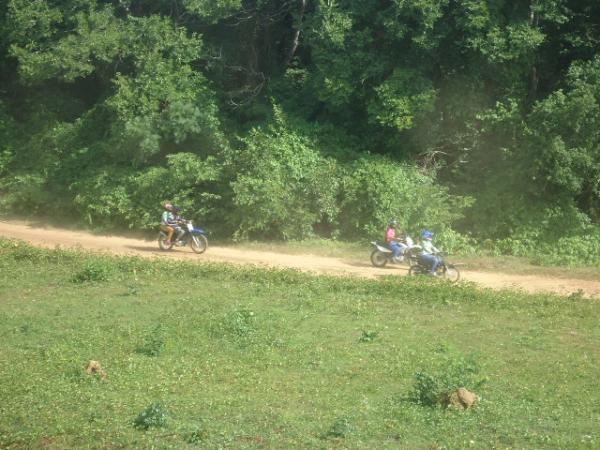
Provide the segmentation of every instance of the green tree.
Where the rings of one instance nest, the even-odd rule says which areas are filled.
[[[558,90],[536,105],[529,119],[532,147],[535,151],[536,179],[546,193],[552,198],[563,197],[575,200],[580,208],[596,221],[600,220],[600,54],[591,61],[574,63],[568,74],[566,91]]]

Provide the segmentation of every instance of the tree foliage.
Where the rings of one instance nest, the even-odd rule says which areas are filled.
[[[588,233],[600,221],[600,52],[600,4],[592,0],[387,0],[0,0],[0,207],[24,213],[45,214],[105,227],[154,227],[162,200],[169,198],[181,203],[193,216],[217,227],[223,234],[250,237],[300,238],[315,235],[351,237],[377,233],[391,216],[398,216],[408,229],[433,228],[451,234],[450,227],[484,238],[497,238]]]

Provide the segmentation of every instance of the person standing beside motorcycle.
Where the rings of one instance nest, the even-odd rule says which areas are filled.
[[[403,251],[405,247],[401,243],[396,240],[396,230],[398,222],[394,219],[389,222],[388,227],[386,231],[385,238],[385,242],[388,247],[393,253],[393,259],[396,261],[401,259]]]
[[[174,209],[173,205],[169,202],[166,202],[163,206],[165,211],[163,212],[161,222],[160,229],[167,233],[167,242],[164,242],[168,245],[171,245],[172,239],[174,233],[178,227],[178,223],[175,218]]]
[[[433,245],[432,241],[434,233],[429,231],[423,231],[421,235],[422,237],[422,241],[421,245],[422,249],[422,253],[418,257],[419,262],[422,266],[430,268],[430,275],[436,276],[438,267],[442,262],[442,258],[434,254],[440,251]]]

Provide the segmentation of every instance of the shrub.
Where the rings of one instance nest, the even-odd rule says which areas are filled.
[[[475,253],[479,247],[478,243],[475,239],[468,235],[461,234],[450,228],[446,228],[436,236],[436,246],[441,249],[450,253],[460,253],[464,254]]]
[[[155,166],[136,172],[121,170],[115,167],[102,167],[96,169],[73,184],[73,188],[77,193],[74,202],[79,213],[91,225],[102,228],[122,227],[154,230],[160,220],[161,204],[165,199],[169,199],[183,208],[187,218],[194,219],[203,218],[210,215],[220,197],[215,191],[215,183],[220,177],[220,165],[217,160],[211,157],[203,159],[191,153],[177,153],[167,156],[166,166]]]
[[[519,237],[510,237],[498,240],[486,240],[479,247],[493,255],[510,255],[531,258],[533,263],[541,265],[576,266],[600,266],[600,227],[588,226],[584,234],[567,235],[554,239],[545,237],[544,233],[537,229],[531,230],[527,229],[517,235]]]
[[[167,412],[165,408],[159,403],[153,403],[138,415],[134,421],[134,427],[140,429],[146,430],[153,427],[163,427],[166,425],[167,417]]]
[[[93,260],[86,262],[82,269],[73,275],[72,280],[74,283],[95,282],[101,282],[108,281],[109,279],[110,268],[107,264],[99,260]]]
[[[449,227],[452,222],[462,217],[463,211],[471,202],[470,198],[450,195],[447,189],[437,184],[434,177],[423,173],[413,166],[395,162],[387,158],[376,156],[365,156],[353,163],[342,181],[342,201],[339,221],[344,235],[349,237],[354,236],[362,237],[382,234],[388,221],[393,217],[399,219],[400,227],[413,232],[424,229],[432,229],[439,232]]]
[[[359,338],[359,342],[363,343],[370,342],[374,341],[377,337],[379,333],[376,331],[367,331],[363,330],[362,333],[361,337]]]
[[[355,427],[348,418],[342,417],[335,420],[328,431],[325,433],[325,437],[344,438],[351,434],[351,433],[355,431]]]
[[[257,331],[256,317],[253,311],[242,309],[232,311],[226,314],[217,325],[213,327],[212,334],[216,336],[228,339],[240,345],[249,345],[253,340]]]
[[[421,405],[428,406],[435,406],[441,403],[445,395],[450,393],[461,387],[469,389],[474,389],[482,384],[484,380],[476,378],[479,368],[473,356],[467,357],[452,352],[444,355],[436,355],[437,367],[429,372],[425,371],[419,371],[415,373],[412,396],[413,401]]]
[[[187,443],[192,444],[199,444],[208,439],[209,433],[207,429],[199,427],[184,434],[184,438]]]
[[[164,331],[161,324],[157,324],[146,337],[144,344],[137,348],[137,352],[152,357],[156,357],[160,355],[164,349],[165,345],[165,340]]]
[[[235,235],[239,238],[256,237],[291,239],[300,239],[314,236],[317,224],[332,224],[337,217],[338,211],[337,202],[340,178],[340,168],[333,159],[323,157],[310,137],[287,127],[280,111],[276,107],[274,123],[266,127],[253,129],[248,136],[242,139],[243,150],[234,152],[229,158],[236,175],[232,183],[233,206],[232,221],[239,225]]]

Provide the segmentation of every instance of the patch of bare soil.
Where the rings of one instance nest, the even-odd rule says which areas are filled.
[[[74,231],[50,227],[39,227],[24,223],[0,221],[0,236],[22,240],[37,246],[49,248],[78,248],[95,251],[102,251],[120,255],[134,255],[152,258],[170,258],[194,261],[206,261],[221,262],[244,265],[249,264],[271,267],[285,267],[318,274],[341,275],[375,278],[385,275],[407,275],[407,266],[395,266],[383,268],[376,268],[371,265],[366,253],[364,263],[350,262],[340,258],[309,255],[292,255],[263,251],[244,250],[231,248],[210,246],[205,254],[197,255],[188,247],[178,248],[173,251],[165,252],[159,250],[156,242],[124,237],[95,235],[84,231]],[[570,295],[576,293],[592,298],[600,298],[600,280],[589,280],[560,278],[537,275],[525,275],[469,271],[461,272],[461,279],[495,289],[516,289],[528,292],[550,292],[562,295]]]

